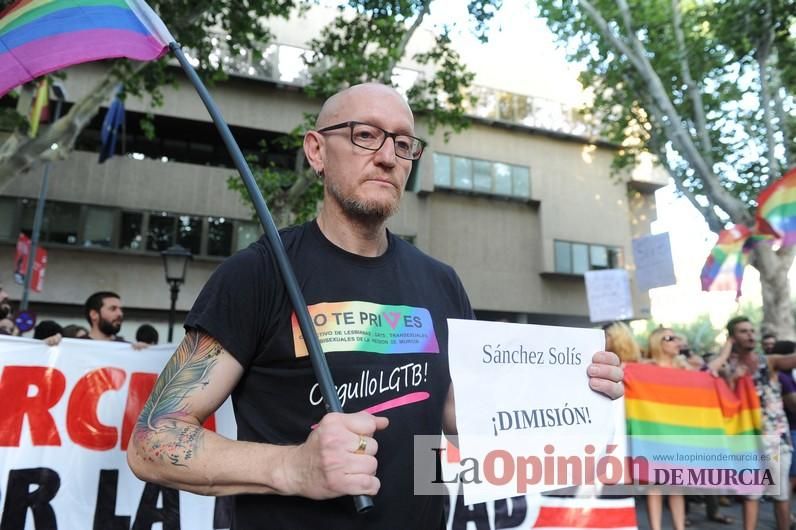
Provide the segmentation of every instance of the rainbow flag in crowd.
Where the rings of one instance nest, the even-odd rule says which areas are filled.
[[[43,75],[75,64],[103,59],[123,57],[143,61],[154,60],[164,55],[173,39],[163,23],[143,0],[19,0],[0,13],[0,98],[15,87]]]
[[[751,376],[746,376],[738,380],[734,391],[729,388],[723,379],[704,372],[660,367],[652,364],[632,363],[625,367],[625,394],[627,431],[631,456],[635,458],[644,457],[650,463],[649,476],[635,477],[645,483],[655,469],[669,469],[678,468],[684,471],[715,468],[740,470],[753,467],[762,468],[760,464],[762,418],[758,396]],[[727,484],[713,484],[714,488]]]
[[[732,228],[722,231],[716,244],[704,265],[700,276],[703,290],[735,290],[737,297],[740,297],[744,269],[748,261],[748,253],[749,247],[747,243],[752,233],[748,227],[737,223]]]
[[[781,178],[766,188],[758,197],[758,206],[756,214],[757,228],[758,232],[771,235],[781,240],[782,246],[796,244],[796,168],[789,171]]]

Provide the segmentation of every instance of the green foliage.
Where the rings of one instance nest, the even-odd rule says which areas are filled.
[[[303,90],[310,97],[321,101],[351,85],[371,81],[392,84],[395,67],[399,62],[410,59],[434,72],[426,77],[421,75],[407,93],[410,106],[418,113],[424,115],[431,133],[438,127],[446,127],[445,138],[469,125],[464,112],[475,100],[466,94],[474,75],[468,70],[451,44],[447,29],[443,28],[430,49],[413,57],[406,57],[407,44],[430,7],[431,0],[351,0],[339,6],[337,16],[324,29],[318,37],[309,42],[312,53],[305,56],[311,79]],[[311,115],[278,142],[281,148],[293,152],[296,160],[293,168],[252,167],[278,225],[301,221],[314,213],[322,188],[316,179],[301,193],[310,175],[301,150],[303,133],[314,126],[315,116]],[[501,4],[501,0],[472,0],[469,6],[475,33],[485,36],[487,24]],[[244,201],[249,202],[248,195],[235,177],[230,177],[229,186],[240,191]]]
[[[305,0],[251,0],[244,2],[237,0],[153,0],[148,3],[160,16],[181,46],[189,51],[189,55],[197,61],[196,67],[202,77],[211,82],[225,79],[224,63],[214,53],[218,48],[218,39],[226,38],[226,45],[233,55],[243,50],[256,50],[264,48],[264,44],[273,39],[266,22],[269,17],[287,17],[296,9],[303,5]],[[149,94],[155,107],[163,104],[162,86],[169,85],[175,88],[177,76],[183,75],[169,65],[170,55],[158,61],[151,62],[138,73],[131,75],[138,63],[127,61],[114,61],[113,66],[120,74],[125,76],[125,92],[134,95]]]
[[[0,108],[0,131],[12,131],[18,128],[26,127],[28,122],[27,118],[21,115],[13,108]]]
[[[436,66],[434,75],[427,79],[420,79],[409,90],[408,97],[411,107],[426,114],[430,131],[433,132],[439,124],[447,125],[454,132],[458,132],[469,125],[469,120],[465,115],[465,109],[476,104],[476,96],[468,95],[466,91],[475,76],[461,62],[459,54],[452,48],[449,33],[445,32],[437,37],[435,48],[426,53],[416,55],[415,59],[421,64]],[[445,141],[449,138],[451,130],[445,132]]]
[[[718,341],[722,335],[722,329],[714,326],[708,314],[699,315],[694,321],[683,323],[673,323],[665,325],[652,319],[645,321],[646,326],[640,333],[636,332],[636,339],[645,351],[648,347],[648,338],[653,331],[660,327],[668,327],[687,339],[690,349],[698,354],[703,355],[709,352],[716,352],[719,346]]]
[[[258,187],[267,199],[269,209],[274,217],[274,222],[279,226],[302,223],[314,217],[317,211],[317,204],[322,199],[323,191],[319,178],[312,180],[307,189],[301,196],[300,201],[288,202],[288,192],[296,180],[296,173],[278,168],[272,165],[265,168],[259,167],[254,171],[255,181]],[[248,200],[249,196],[242,181],[237,175],[229,178],[227,182],[229,189],[239,192],[243,198]]]
[[[441,31],[431,49],[415,57],[407,57],[407,43],[429,10],[431,0],[350,0],[340,4],[337,17],[309,44],[314,54],[306,59],[312,77],[305,90],[310,97],[322,100],[343,88],[364,81],[392,82],[393,71],[398,61],[409,60],[434,72],[427,77],[421,77],[409,93],[410,104],[415,110],[426,114],[432,132],[438,125],[457,132],[468,124],[463,112],[471,100],[465,94],[473,77],[451,45],[446,28]],[[274,18],[297,15],[314,4],[312,0],[151,0],[149,2],[193,61],[201,77],[212,83],[226,78],[225,67],[230,59],[248,53],[257,61],[272,37],[267,24]],[[307,186],[307,170],[300,151],[301,135],[312,124],[309,118],[276,145],[262,147],[295,151],[296,163],[293,168],[259,167],[254,163],[252,169],[276,218],[302,220],[317,202],[318,183]],[[112,74],[123,80],[124,94],[138,96],[147,95],[155,107],[163,104],[163,86],[177,87],[176,80],[182,75],[171,63],[169,54],[160,60],[145,64],[122,60],[110,62]],[[485,41],[487,25],[503,0],[469,0],[468,5],[473,31]],[[141,121],[145,134],[154,138],[153,121],[149,118]],[[235,175],[228,184],[234,189],[241,189]],[[0,7],[9,4],[9,0],[0,0]],[[242,197],[248,202],[248,194],[243,190]]]
[[[310,97],[322,100],[344,88],[361,82],[378,81],[391,84],[395,67],[400,61],[409,59],[434,71],[428,78],[421,75],[407,94],[410,106],[418,113],[426,115],[431,133],[440,125],[458,131],[467,126],[465,110],[473,101],[466,93],[474,76],[462,62],[458,53],[452,48],[447,28],[442,28],[431,49],[410,57],[406,55],[406,46],[421,19],[430,11],[432,0],[350,0],[347,6],[340,5],[338,16],[309,45],[314,52],[306,61],[311,73],[311,81],[304,89]],[[501,4],[501,0],[473,0],[468,5],[474,32],[485,42],[488,23]]]
[[[660,327],[668,327],[687,339],[691,350],[701,355],[711,352],[716,353],[725,339],[726,335],[724,323],[715,326],[708,314],[703,314],[688,322],[673,322],[664,324],[651,319],[645,321],[645,328],[636,334],[636,339],[641,346],[646,349],[647,345],[647,339],[652,331]],[[726,320],[742,315],[748,317],[757,330],[760,330],[763,319],[763,311],[761,306],[750,302],[746,302],[738,307]]]
[[[765,38],[770,30],[773,37],[768,63],[770,78],[779,78],[782,92],[793,98],[796,87],[796,41],[789,31],[796,22],[796,0],[682,0],[678,5],[685,45],[683,53],[678,49],[675,31],[675,19],[671,0],[628,0],[628,17],[623,16],[621,1],[597,0],[589,2],[607,22],[607,28],[600,28],[583,3],[566,0],[538,0],[539,11],[562,45],[566,46],[570,59],[583,65],[582,83],[594,90],[595,100],[589,111],[597,118],[605,138],[623,147],[615,161],[615,169],[625,169],[635,164],[637,156],[644,150],[657,154],[685,191],[712,205],[716,203],[704,178],[695,168],[694,160],[676,144],[673,132],[688,135],[721,186],[752,210],[760,190],[780,174],[773,174],[768,161],[768,155],[776,156],[781,167],[787,167],[780,146],[771,154],[766,141],[767,127],[775,128],[780,142],[796,147],[793,127],[784,139],[782,123],[764,121],[761,106],[761,77],[755,57],[766,54]],[[667,129],[669,118],[661,118],[661,104],[651,96],[649,77],[642,76],[629,54],[618,52],[608,33],[627,46],[631,53],[646,58],[663,84],[663,90],[673,105],[680,121]],[[696,103],[687,89],[687,79],[681,59],[685,59],[702,101]],[[700,133],[700,106],[706,118],[705,136],[709,139],[709,148]],[[634,47],[632,36],[637,37],[644,50]],[[712,208],[702,211],[710,217]]]

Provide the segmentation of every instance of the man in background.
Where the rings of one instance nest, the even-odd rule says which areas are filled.
[[[7,292],[3,286],[0,282],[0,319],[10,318],[12,314],[12,308],[10,302],[10,298]]]
[[[157,345],[159,341],[159,335],[156,329],[152,325],[148,324],[143,324],[137,329],[136,334],[136,342],[145,344],[150,345]]]
[[[765,354],[769,354],[773,353],[772,349],[777,342],[777,338],[776,335],[769,333],[762,335],[761,344],[762,348]]]
[[[124,339],[118,336],[123,320],[123,312],[120,297],[118,294],[108,291],[100,291],[89,296],[85,303],[84,310],[85,317],[89,324],[90,328],[88,338],[95,340],[101,340],[125,342]]]

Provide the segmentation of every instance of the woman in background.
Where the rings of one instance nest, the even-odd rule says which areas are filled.
[[[677,369],[690,369],[689,365],[680,355],[682,342],[679,336],[670,328],[659,328],[650,333],[648,350],[650,362],[659,366]],[[651,530],[661,530],[663,503],[662,493],[652,490],[648,492],[647,501],[649,523]],[[681,495],[668,495],[668,502],[672,517],[672,525],[675,530],[684,530],[686,524],[685,505],[685,497]]]
[[[622,365],[633,362],[639,362],[641,358],[641,350],[633,335],[632,331],[628,325],[621,321],[617,321],[603,327],[606,338],[606,350],[614,353],[619,356]]]

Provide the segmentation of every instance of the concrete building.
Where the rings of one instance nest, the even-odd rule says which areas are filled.
[[[646,234],[655,215],[653,191],[666,183],[665,176],[648,166],[622,178],[611,176],[610,167],[615,147],[592,140],[572,108],[555,101],[478,86],[479,104],[472,109],[472,126],[445,142],[442,130],[430,134],[421,115],[416,132],[430,143],[409,183],[402,208],[389,227],[458,271],[480,318],[563,325],[589,325],[583,271],[621,266],[632,271],[631,239]],[[121,334],[131,339],[139,322],[155,323],[164,338],[170,298],[159,251],[178,242],[195,254],[178,300],[179,323],[210,274],[225,256],[251,243],[260,234],[248,208],[226,182],[235,171],[197,94],[184,82],[176,90],[166,89],[164,105],[153,109],[143,100],[128,97],[125,154],[97,164],[101,115],[84,131],[71,158],[52,164],[42,243],[49,253],[44,292],[31,294],[31,306],[41,318],[53,318],[62,323],[82,323],[82,304],[89,294],[100,289],[120,292],[127,315]],[[235,64],[237,74],[211,90],[245,152],[257,152],[259,142],[289,131],[302,121],[302,113],[318,111],[321,102],[308,99],[299,88],[305,73],[294,65],[302,50],[294,33],[277,27],[277,40],[261,64]],[[21,289],[11,281],[17,234],[30,231],[41,180],[41,168],[17,177],[0,195],[0,277],[13,298],[19,300]],[[103,66],[91,64],[72,68],[65,83],[70,102],[86,94],[103,75]],[[146,139],[140,126],[142,116],[154,111],[157,140]],[[637,317],[649,316],[649,298],[634,289],[634,306]],[[263,156],[282,164],[290,154],[274,149]],[[401,71],[412,78],[411,65]]]

